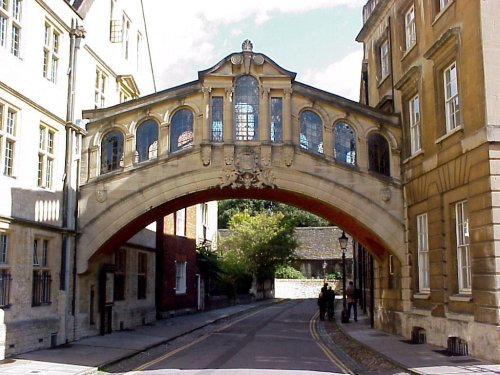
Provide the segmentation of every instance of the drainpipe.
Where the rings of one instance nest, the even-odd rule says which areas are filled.
[[[66,144],[63,183],[62,208],[62,224],[63,230],[61,256],[61,269],[60,290],[68,292],[69,287],[71,251],[71,237],[73,240],[73,253],[74,261],[76,261],[76,216],[73,216],[72,207],[76,207],[77,199],[78,178],[72,191],[73,169],[73,135],[79,132],[74,123],[75,91],[77,55],[81,40],[84,36],[83,28],[79,26],[77,20],[72,19],[71,23],[70,38],[70,47],[68,79],[66,119]],[[75,295],[75,275],[73,270],[73,277],[71,311],[71,316],[75,315],[74,301]],[[68,342],[68,328],[66,322],[65,327],[65,341]],[[78,164],[75,172],[78,177],[79,165]],[[65,308],[65,317],[69,313],[68,308]]]
[[[389,54],[391,59],[390,63],[391,77],[391,81],[392,99],[391,103],[392,109],[392,113],[396,112],[395,111],[395,96],[394,81],[393,60],[394,62],[393,56],[392,35],[392,28],[391,17],[389,17],[388,20],[389,45]]]

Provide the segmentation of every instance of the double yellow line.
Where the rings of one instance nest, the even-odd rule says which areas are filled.
[[[338,366],[344,372],[351,375],[355,375],[355,373],[348,368],[322,341],[317,331],[316,326],[317,320],[319,316],[318,311],[311,319],[309,323],[309,327],[311,336],[313,337],[317,344],[331,362]]]

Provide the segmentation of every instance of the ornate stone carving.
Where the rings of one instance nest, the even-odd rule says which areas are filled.
[[[253,46],[252,42],[248,39],[247,39],[243,41],[242,46],[242,51],[247,52],[252,52],[253,50]]]
[[[203,166],[207,166],[210,165],[211,161],[211,145],[202,145],[201,150],[201,157]]]
[[[382,188],[380,191],[380,197],[383,202],[388,202],[391,198],[391,191],[387,188]]]
[[[246,148],[237,151],[234,168],[224,168],[221,178],[220,188],[229,187],[233,189],[244,187],[245,189],[254,188],[261,189],[266,187],[275,188],[274,178],[270,169],[266,168],[262,168],[259,162],[259,155],[253,148]]]
[[[294,151],[293,146],[284,146],[283,148],[282,155],[283,163],[288,167],[290,167],[292,165],[293,161]]]
[[[96,190],[96,201],[100,203],[103,203],[107,198],[107,191],[103,189],[98,189],[100,190]]]
[[[270,145],[265,145],[267,146],[261,146],[261,162],[264,167],[267,167],[271,165],[272,159],[272,150]]]

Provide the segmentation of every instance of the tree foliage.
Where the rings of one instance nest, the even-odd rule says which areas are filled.
[[[286,279],[304,279],[305,277],[302,273],[302,272],[296,269],[290,265],[282,265],[277,267],[275,274],[275,278]]]
[[[252,274],[258,279],[273,278],[277,267],[289,262],[297,245],[297,241],[292,227],[285,221],[282,212],[274,213],[260,212],[253,215],[247,210],[237,213],[232,216],[229,222],[230,235],[220,241],[219,245],[223,252],[223,260],[227,262]]]
[[[230,219],[236,214],[246,210],[252,216],[262,213],[283,213],[285,222],[292,227],[314,227],[329,226],[328,221],[308,212],[292,206],[272,201],[249,199],[230,199],[217,202],[219,215],[218,220],[218,227],[222,229],[228,229]]]

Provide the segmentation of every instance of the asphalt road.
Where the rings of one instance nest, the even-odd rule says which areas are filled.
[[[176,347],[156,354],[156,358],[150,358],[141,365],[137,365],[127,374],[159,374],[200,375],[209,374],[214,375],[267,374],[312,375],[344,373],[334,362],[338,362],[326,346],[322,344],[315,328],[317,307],[314,300],[292,300],[278,304],[274,304],[266,308],[232,320],[198,337],[192,337]]]

